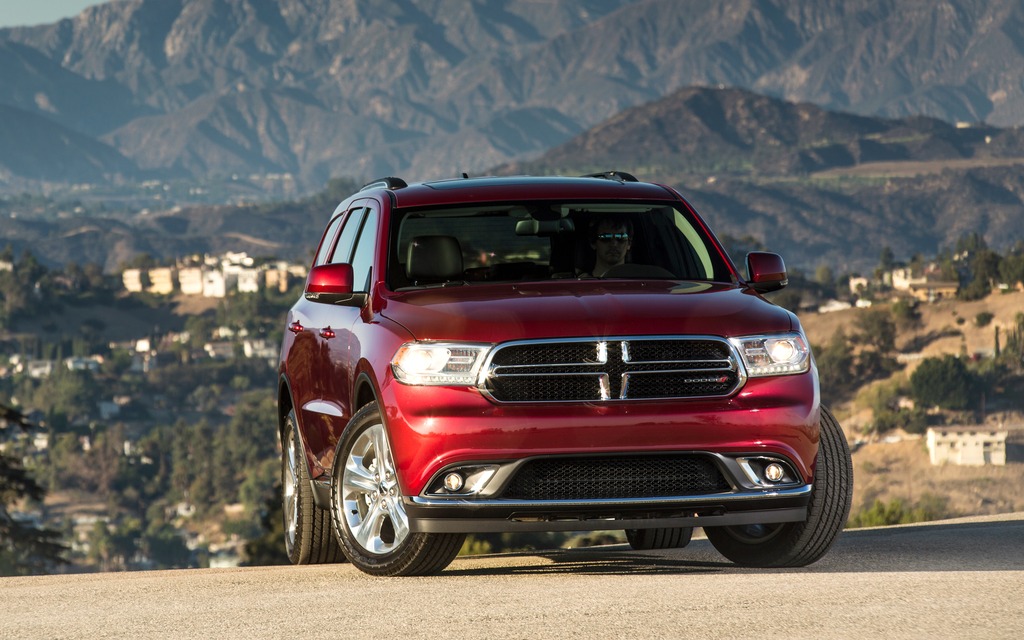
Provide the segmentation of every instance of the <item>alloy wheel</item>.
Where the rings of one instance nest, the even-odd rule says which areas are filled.
[[[403,505],[391,451],[383,425],[376,423],[368,427],[357,436],[347,454],[340,489],[344,510],[345,523],[357,543],[369,554],[382,555],[395,551],[410,534],[409,521]]]

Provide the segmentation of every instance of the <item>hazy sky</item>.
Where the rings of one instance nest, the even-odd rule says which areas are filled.
[[[0,0],[0,27],[32,25],[55,22],[63,18],[74,16],[87,6],[101,4],[103,0]]]

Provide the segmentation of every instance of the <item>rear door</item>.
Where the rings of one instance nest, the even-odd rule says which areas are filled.
[[[289,330],[296,334],[295,344],[302,347],[290,353],[289,367],[293,388],[308,389],[308,393],[295,393],[297,406],[301,412],[303,437],[314,458],[310,467],[314,477],[330,471],[336,443],[349,417],[346,404],[340,402],[335,393],[338,375],[348,379],[347,370],[332,351],[337,342],[338,330],[350,322],[350,310],[343,306],[312,301],[304,298],[293,308],[289,321]],[[355,203],[331,222],[314,260],[313,267],[334,262],[346,262],[351,255],[366,212],[364,199]]]

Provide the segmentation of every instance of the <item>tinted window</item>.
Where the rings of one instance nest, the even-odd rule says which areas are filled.
[[[441,284],[585,278],[595,275],[612,278],[732,281],[732,274],[713,242],[689,211],[663,203],[601,202],[498,203],[454,208],[397,212],[391,238],[392,259],[388,280],[393,289]],[[410,246],[452,247],[461,254],[462,274],[409,270]],[[619,251],[619,268],[608,271],[608,252],[602,252],[606,264],[598,265],[598,251],[606,244],[619,243],[625,252]],[[445,242],[439,244],[436,237],[444,236]],[[430,242],[412,242],[419,237]]]
[[[355,239],[364,217],[365,209],[361,207],[351,210],[336,247],[330,261],[332,263],[345,263],[351,261],[352,251]]]
[[[378,224],[377,223],[377,211],[368,208],[365,222],[362,227],[352,260],[354,277],[353,282],[355,291],[369,292],[370,281],[375,251]]]
[[[344,215],[340,215],[329,223],[317,252],[314,262],[314,266],[319,266],[326,263],[327,257],[330,253],[334,245],[334,241],[339,227],[344,218]]]

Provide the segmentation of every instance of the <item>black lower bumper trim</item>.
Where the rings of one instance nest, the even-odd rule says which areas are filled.
[[[473,533],[529,531],[560,531],[720,526],[806,521],[811,489],[809,485],[792,490],[769,493],[629,501],[554,502],[506,502],[498,500],[475,502],[471,500],[450,501],[407,498],[403,501],[412,531],[427,533]]]
[[[417,518],[411,521],[412,532],[427,533],[484,533],[562,531],[582,531],[631,529],[727,526],[805,521],[807,516],[806,507],[793,508],[729,513],[720,511],[703,513],[696,511],[686,515],[644,518],[630,517],[615,518],[601,517],[588,518],[583,516],[573,519],[567,517],[555,519],[448,519]]]

